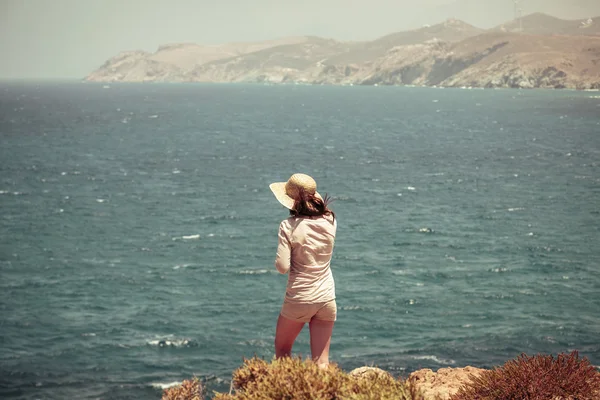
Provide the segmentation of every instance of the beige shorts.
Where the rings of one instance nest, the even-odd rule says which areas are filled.
[[[280,314],[286,318],[300,322],[308,323],[313,319],[328,321],[336,321],[337,309],[335,298],[334,299],[324,303],[304,304],[284,303],[281,310]]]

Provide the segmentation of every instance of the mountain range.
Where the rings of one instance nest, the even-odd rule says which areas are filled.
[[[600,89],[600,17],[581,20],[564,20],[537,12],[490,29],[481,29],[456,19],[450,19],[438,24],[408,31],[393,33],[371,41],[359,42],[346,42],[311,36],[292,37],[269,41],[249,43],[233,43],[211,46],[188,43],[163,45],[156,52],[132,51],[118,54],[86,77],[86,81],[109,82],[250,82],[367,85],[415,85],[424,86]]]

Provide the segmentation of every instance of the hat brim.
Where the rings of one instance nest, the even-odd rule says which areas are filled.
[[[291,197],[287,195],[285,187],[287,182],[277,182],[269,185],[269,187],[278,201],[286,208],[292,210],[294,209],[295,200]],[[317,192],[315,192],[315,196],[322,199],[321,195]]]

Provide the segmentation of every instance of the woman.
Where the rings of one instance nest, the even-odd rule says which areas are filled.
[[[328,208],[329,198],[323,199],[316,190],[317,186],[313,178],[304,174],[293,174],[288,181],[270,184],[270,188],[279,202],[290,210],[290,217],[281,222],[278,235],[279,239],[275,264],[278,271],[283,274],[289,273],[285,298],[277,323],[275,342],[276,358],[290,356],[294,342],[305,323],[309,323],[311,355],[314,361],[322,368],[327,368],[329,361],[329,351],[332,332],[337,313],[334,282],[330,266],[337,226],[334,213]]]

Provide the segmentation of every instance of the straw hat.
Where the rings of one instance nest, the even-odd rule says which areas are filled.
[[[278,182],[270,184],[269,187],[279,202],[288,209],[293,210],[295,201],[300,198],[300,194],[304,192],[305,193],[314,195],[317,197],[321,198],[320,194],[316,191],[317,185],[314,179],[308,175],[297,173],[290,177],[287,182]]]

